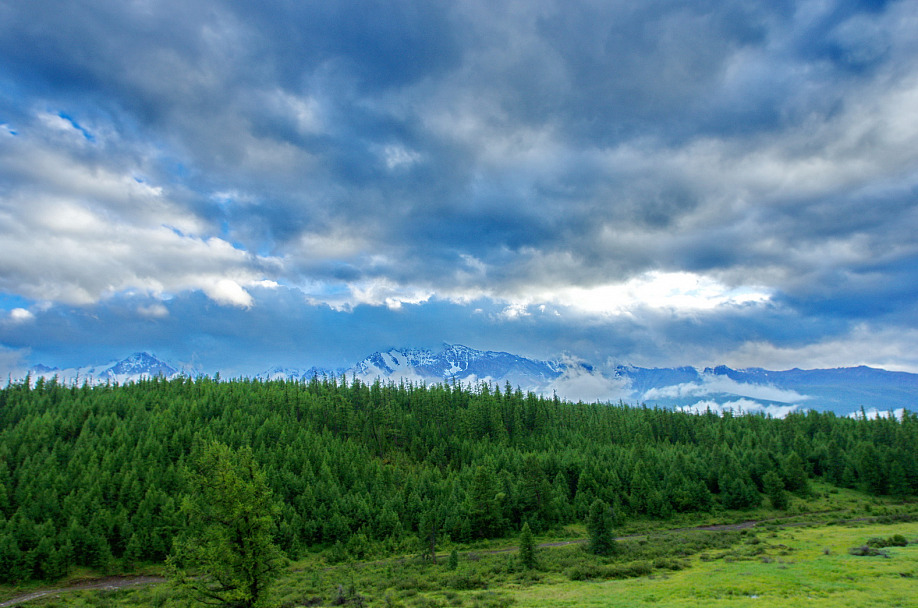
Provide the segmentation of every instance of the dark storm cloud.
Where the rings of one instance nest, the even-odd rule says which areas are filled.
[[[226,322],[244,343],[244,326],[285,327],[297,296],[311,303],[308,326],[323,313],[344,342],[377,314],[379,342],[398,344],[435,334],[450,322],[487,341],[499,324],[503,340],[515,342],[525,326],[531,350],[569,342],[586,353],[638,353],[637,343],[660,357],[683,339],[727,354],[759,341],[785,350],[843,337],[872,323],[879,331],[914,327],[916,192],[918,185],[918,74],[917,9],[909,2],[525,2],[194,2],[94,2],[90,7],[40,0],[0,3],[0,230],[0,291],[28,302],[4,322],[22,329],[32,315],[58,320],[63,337],[80,309],[47,309],[45,303],[114,306],[152,298],[169,304],[133,303],[177,336],[191,322],[217,336]],[[622,299],[597,308],[604,289]],[[563,314],[560,319],[536,312],[542,304]],[[28,340],[9,337],[8,347],[26,348]],[[698,288],[672,286],[695,277]]]

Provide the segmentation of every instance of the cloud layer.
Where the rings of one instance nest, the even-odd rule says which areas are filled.
[[[341,2],[95,2],[88,9],[54,1],[0,2],[0,339],[0,345],[27,358],[60,358],[91,348],[116,356],[157,342],[179,359],[213,358],[212,348],[239,365],[333,363],[389,346],[460,342],[535,356],[567,352],[593,361],[624,360],[646,365],[718,363],[794,367],[870,364],[918,371],[914,345],[918,275],[918,38],[918,7],[908,1],[660,2]]]

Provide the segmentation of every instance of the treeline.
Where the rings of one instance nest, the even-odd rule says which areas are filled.
[[[514,534],[527,522],[534,532],[585,519],[597,498],[612,506],[615,517],[667,518],[674,513],[755,507],[778,485],[805,496],[811,477],[881,495],[907,496],[918,492],[918,417],[907,412],[902,419],[851,419],[814,411],[777,420],[761,416],[695,415],[652,408],[562,402],[505,388],[366,383],[355,380],[269,381],[200,379],[148,380],[121,386],[63,386],[53,381],[11,383],[0,391],[0,582],[59,577],[75,565],[104,568],[116,558],[127,564],[165,559],[180,526],[185,464],[204,443],[216,441],[235,447],[250,445],[281,506],[276,541],[293,558],[315,545],[336,546],[358,557],[374,546],[387,549],[415,546],[417,537],[463,541]]]

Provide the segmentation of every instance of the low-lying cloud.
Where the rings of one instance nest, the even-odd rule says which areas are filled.
[[[640,399],[650,401],[655,399],[678,398],[716,394],[731,394],[753,399],[757,399],[775,402],[800,404],[809,398],[794,391],[782,389],[771,385],[740,383],[728,377],[714,374],[704,374],[700,384],[695,382],[669,386],[660,389],[654,388],[646,391]]]
[[[783,406],[771,404],[762,404],[752,400],[744,399],[738,399],[723,403],[707,400],[703,400],[691,405],[677,407],[678,411],[696,414],[703,414],[710,412],[720,415],[727,413],[735,415],[760,414],[776,418],[782,418],[799,409],[799,405],[791,405]]]

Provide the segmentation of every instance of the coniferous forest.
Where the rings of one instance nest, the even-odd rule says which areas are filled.
[[[782,509],[788,492],[805,496],[813,479],[878,495],[904,497],[918,493],[918,416],[906,412],[902,418],[854,419],[818,412],[794,413],[781,420],[760,416],[696,415],[655,408],[561,402],[505,387],[363,383],[356,380],[314,379],[310,382],[233,380],[202,378],[153,379],[125,385],[65,386],[53,381],[11,383],[0,391],[0,582],[59,578],[78,565],[102,570],[115,560],[127,565],[165,560],[182,525],[181,507],[189,464],[206,445],[218,442],[234,448],[250,447],[279,507],[274,534],[278,546],[293,559],[316,547],[331,548],[359,558],[371,551],[396,551],[445,538],[461,542],[514,535],[526,524],[535,533],[587,520],[597,499],[610,506],[615,525],[631,518],[665,519],[675,514],[751,508],[765,502]]]

